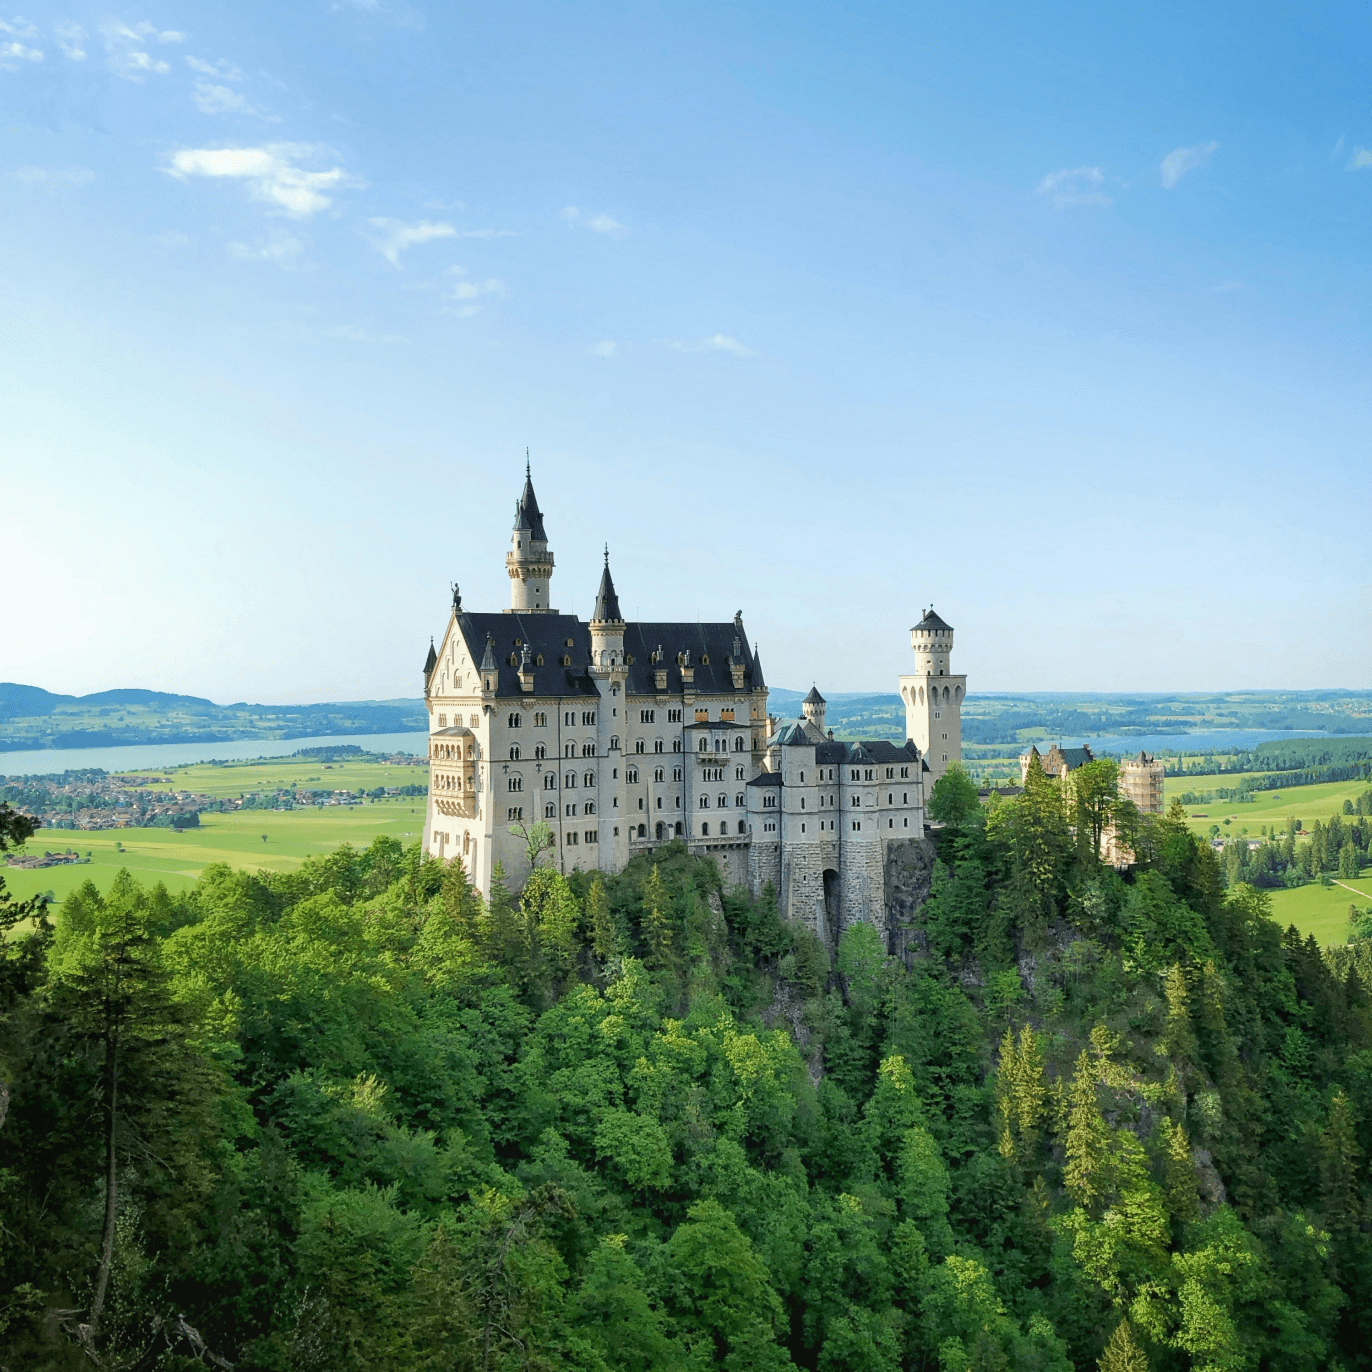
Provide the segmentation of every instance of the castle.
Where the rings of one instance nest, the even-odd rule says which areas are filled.
[[[894,846],[924,839],[926,790],[961,754],[960,714],[966,678],[949,674],[953,630],[930,609],[911,632],[916,671],[900,678],[907,742],[839,742],[825,728],[825,701],[816,689],[804,700],[802,721],[782,727],[767,711],[767,690],[757,649],[749,645],[740,610],[730,622],[626,622],[606,557],[590,621],[559,613],[550,603],[554,559],[527,466],[506,561],[512,604],[503,612],[468,612],[455,588],[447,627],[424,664],[424,693],[429,716],[430,785],[423,848],[442,861],[460,860],[478,891],[488,892],[497,862],[518,889],[532,864],[618,872],[636,854],[677,839],[720,863],[726,882],[746,884],[756,895],[772,882],[781,913],[831,940],[858,918],[885,926],[885,871]],[[546,825],[552,839],[548,855],[538,852],[538,825]]]

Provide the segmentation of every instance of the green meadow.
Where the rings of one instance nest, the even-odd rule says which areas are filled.
[[[184,790],[216,797],[231,797],[282,788],[326,789],[356,791],[392,786],[428,785],[428,765],[414,766],[362,761],[322,763],[315,759],[286,757],[220,764],[198,764],[171,769],[138,769],[126,775],[171,779],[169,787],[164,781],[155,781],[147,790]]]
[[[1272,916],[1283,928],[1292,924],[1304,935],[1313,935],[1322,946],[1341,944],[1347,942],[1350,904],[1365,909],[1372,908],[1372,867],[1366,867],[1357,881],[1337,882],[1328,887],[1316,883],[1292,889],[1272,891]]]
[[[1367,780],[1355,780],[1252,793],[1252,802],[1237,803],[1233,800],[1218,800],[1208,805],[1187,806],[1188,826],[1197,834],[1208,835],[1212,825],[1218,824],[1224,836],[1247,833],[1250,838],[1261,838],[1264,825],[1270,835],[1274,827],[1284,834],[1289,817],[1297,817],[1308,831],[1317,819],[1327,822],[1334,813],[1342,814],[1344,800],[1353,801],[1370,789]],[[1169,805],[1173,797],[1189,791],[1202,792],[1221,786],[1237,785],[1238,778],[1232,775],[1166,778],[1165,799]]]
[[[344,843],[363,848],[379,835],[389,835],[407,842],[417,840],[422,832],[426,801],[424,797],[401,797],[350,806],[304,807],[288,811],[256,810],[202,814],[200,827],[180,832],[160,828],[87,831],[40,829],[21,851],[29,853],[72,848],[83,856],[91,854],[91,863],[29,870],[1,868],[10,892],[18,899],[49,890],[58,901],[87,880],[106,891],[120,867],[126,867],[145,882],[161,881],[172,891],[190,887],[207,865],[220,861],[254,870],[284,871],[298,868],[306,858],[329,852]],[[377,768],[392,773],[403,769]]]

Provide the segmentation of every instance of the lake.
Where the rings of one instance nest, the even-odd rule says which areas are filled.
[[[99,748],[0,752],[0,775],[25,776],[60,773],[66,770],[99,768],[111,773],[148,771],[215,760],[240,761],[264,757],[285,757],[303,748],[354,745],[366,752],[428,754],[428,735],[424,731],[388,734],[335,736],[272,740],[255,739],[225,742],[140,745]]]

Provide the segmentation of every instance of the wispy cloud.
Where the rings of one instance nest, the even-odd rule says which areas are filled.
[[[16,170],[15,177],[26,184],[60,187],[85,185],[96,178],[93,170],[80,167],[54,168],[35,167],[27,167]]]
[[[54,32],[55,39],[60,49],[69,60],[84,61],[88,55],[84,45],[86,36],[82,27],[77,24],[69,24],[57,28]]]
[[[170,71],[170,63],[152,55],[150,49],[156,46],[181,43],[188,37],[185,33],[173,30],[160,30],[148,22],[140,22],[132,25],[119,23],[107,24],[102,31],[111,68],[128,79],[139,80],[150,74],[162,75]]]
[[[468,274],[465,268],[457,266],[448,267],[446,275],[455,278],[446,294],[446,298],[457,303],[453,306],[445,307],[444,312],[456,314],[460,317],[468,317],[479,312],[482,307],[476,302],[483,297],[505,295],[505,287],[503,282],[495,278],[478,281],[464,279]]]
[[[404,343],[408,341],[404,336],[395,334],[377,333],[355,325],[340,325],[327,331],[327,336],[352,342],[393,344]]]
[[[368,235],[373,245],[393,266],[400,267],[400,254],[412,247],[440,239],[457,237],[458,233],[453,225],[443,222],[432,222],[423,220],[410,224],[392,218],[374,217],[367,221],[374,228],[380,231],[377,236]]]
[[[717,334],[695,341],[667,340],[667,346],[684,353],[721,352],[742,358],[755,357],[757,353],[733,336],[722,334]]]
[[[20,69],[23,65],[41,62],[44,58],[44,52],[33,44],[41,38],[40,31],[29,21],[21,17],[15,17],[11,22],[0,20],[0,67],[11,70]]]
[[[204,81],[197,81],[193,97],[196,105],[203,113],[254,113],[252,107],[242,94],[228,87]]]
[[[603,213],[592,216],[585,215],[576,206],[568,206],[561,211],[561,218],[570,226],[588,228],[594,232],[614,236],[621,236],[628,232],[627,228],[608,215]]]
[[[1360,146],[1355,146],[1347,166],[1346,170],[1363,170],[1372,168],[1372,149],[1367,149]]]
[[[216,64],[191,55],[187,55],[184,60],[191,70],[202,76],[211,77],[221,80],[238,81],[243,79],[243,72],[225,59],[220,59]]]
[[[461,231],[458,235],[462,239],[487,240],[516,236],[516,231],[510,230],[479,229]]]
[[[297,163],[324,151],[308,145],[282,143],[255,148],[185,149],[173,154],[168,171],[181,180],[196,176],[241,180],[248,186],[250,196],[293,218],[306,218],[328,208],[332,203],[331,192],[353,182],[338,166],[320,171],[307,171]]]
[[[1204,143],[1175,149],[1163,158],[1160,165],[1161,184],[1165,189],[1172,189],[1189,172],[1205,164],[1217,149],[1219,145],[1215,140]]]
[[[1101,167],[1084,166],[1072,169],[1061,169],[1045,175],[1036,188],[1036,194],[1049,197],[1054,206],[1059,208],[1076,205],[1110,206],[1113,198],[1099,189],[1105,179]]]
[[[265,238],[252,245],[232,241],[228,246],[229,255],[241,261],[263,261],[284,269],[290,269],[298,266],[306,248],[305,240],[285,229],[275,229]]]
[[[621,351],[618,343],[612,340],[602,340],[586,348],[586,352],[590,355],[607,359],[621,355]]]

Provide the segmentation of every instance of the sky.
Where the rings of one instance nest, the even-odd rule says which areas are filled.
[[[1360,5],[659,4],[143,3],[0,9],[0,538],[7,580],[0,677],[73,694],[129,686],[277,703],[418,696],[429,637],[444,632],[453,581],[473,610],[509,605],[504,559],[527,448],[556,563],[553,604],[588,615],[606,543],[626,615],[664,621],[743,617],[775,687],[887,691],[912,663],[908,630],[929,604],[957,629],[953,664],[975,690],[1161,691],[1372,686],[1372,348],[1372,12]]]

